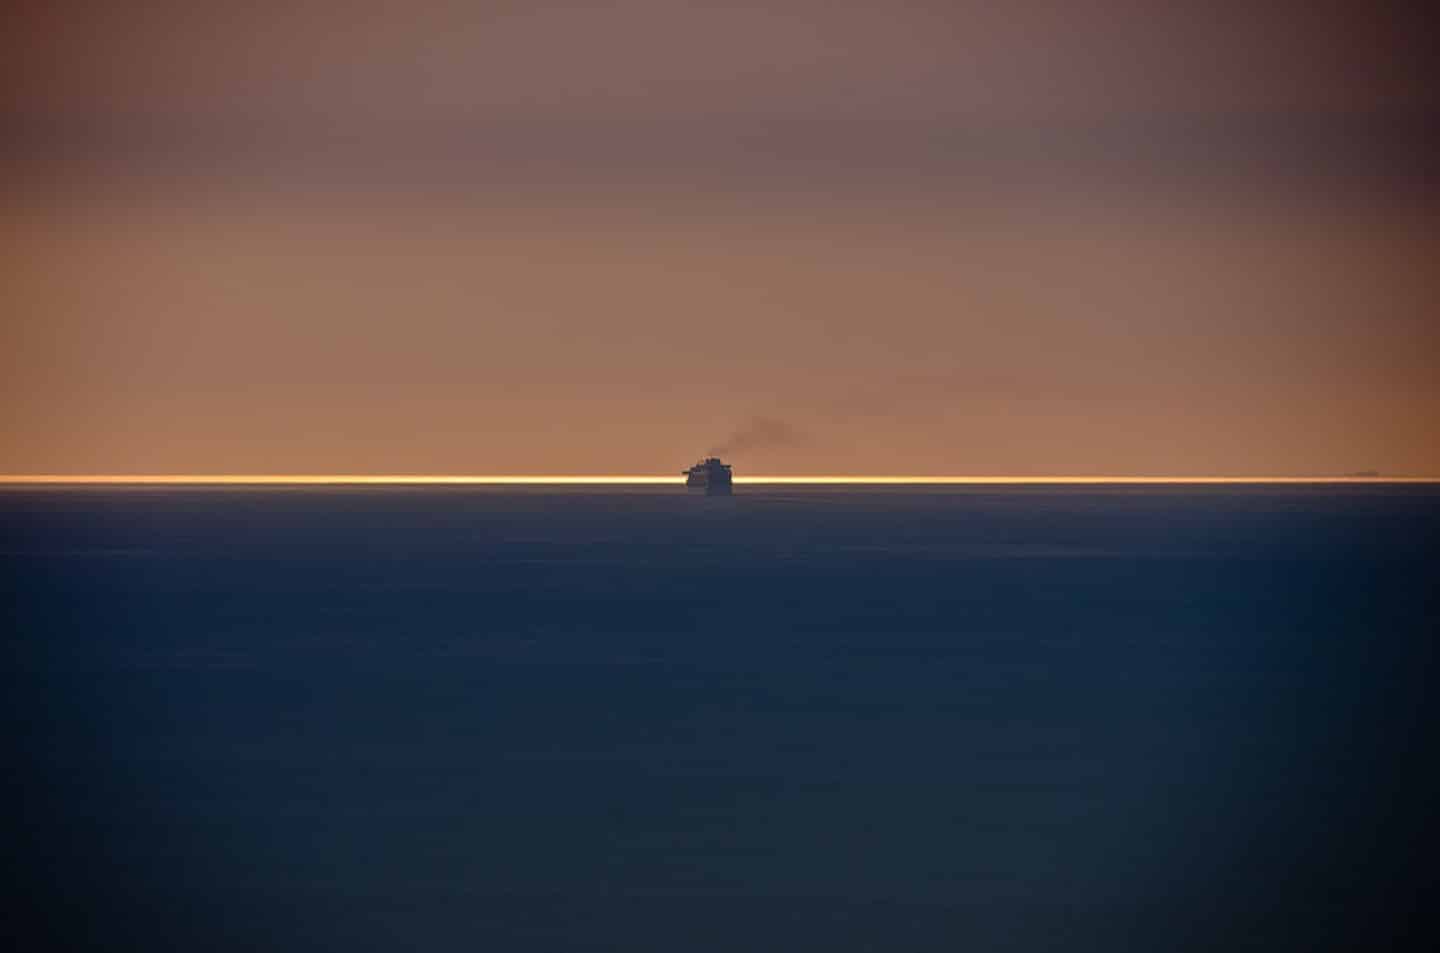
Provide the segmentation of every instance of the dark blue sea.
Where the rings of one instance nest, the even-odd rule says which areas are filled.
[[[677,488],[93,488],[0,491],[0,584],[7,621],[4,686],[10,928],[30,934],[24,949],[362,951],[1060,951],[1401,948],[1417,937],[1434,773],[1440,487],[1382,486],[739,488],[733,499],[694,497]]]

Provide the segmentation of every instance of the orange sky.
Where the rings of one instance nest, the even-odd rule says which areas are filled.
[[[1308,4],[1137,4],[1114,2],[1066,5],[788,3],[742,7],[629,1],[603,8],[537,4],[303,5],[157,4],[123,13],[87,3],[16,4],[0,34],[0,297],[0,471],[16,473],[672,473],[739,432],[736,472],[780,474],[1440,474],[1440,207],[1434,189],[1436,86],[1411,7],[1388,3],[1349,12]]]

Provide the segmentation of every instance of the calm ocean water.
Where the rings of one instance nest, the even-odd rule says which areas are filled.
[[[1403,946],[1420,901],[1413,870],[1435,789],[1433,731],[1440,488],[1382,487],[740,488],[731,500],[656,488],[82,489],[0,492],[0,579],[9,618],[5,678],[11,859],[22,869],[22,921],[60,948],[343,951],[1098,950],[1393,948]]]

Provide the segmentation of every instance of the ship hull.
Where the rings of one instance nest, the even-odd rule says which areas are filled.
[[[687,479],[687,488],[696,493],[703,493],[708,496],[727,496],[732,494],[731,481],[709,480],[702,478],[698,479],[691,477]]]

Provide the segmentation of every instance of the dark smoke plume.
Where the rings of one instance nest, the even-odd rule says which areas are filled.
[[[710,454],[714,456],[732,455],[752,450],[794,446],[803,442],[803,435],[791,425],[779,419],[758,416],[753,417],[735,431],[720,444],[711,449]]]

